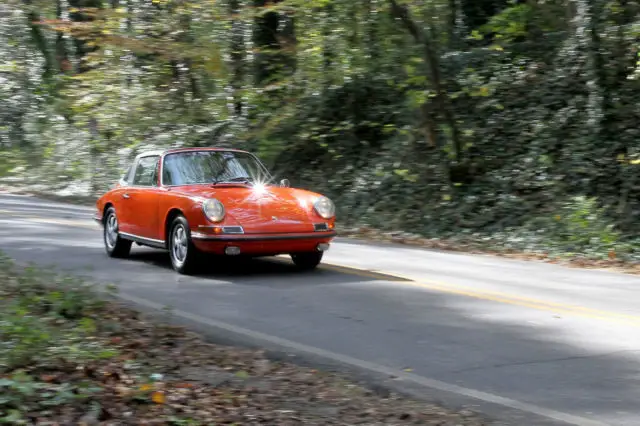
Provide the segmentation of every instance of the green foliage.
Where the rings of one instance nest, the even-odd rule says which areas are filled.
[[[527,242],[532,245],[529,249],[545,252],[555,256],[585,256],[591,258],[607,258],[612,252],[621,257],[626,257],[629,261],[630,248],[622,238],[606,209],[600,206],[595,198],[589,198],[582,196],[577,196],[564,203],[559,203],[556,211],[532,220],[526,226],[527,232],[522,234]]]
[[[97,323],[94,315],[104,304],[92,288],[80,279],[53,274],[34,268],[27,268],[21,271],[8,259],[0,257],[0,371],[10,371],[35,365],[45,366],[50,362],[74,362],[104,359],[117,355],[113,350],[89,338],[97,329]]]
[[[29,416],[36,412],[48,414],[69,406],[86,406],[88,411],[101,410],[93,401],[95,396],[104,390],[87,376],[65,380],[55,371],[76,371],[90,363],[113,359],[119,353],[106,342],[96,337],[101,328],[108,324],[102,316],[107,298],[102,297],[88,284],[79,278],[75,278],[32,267],[19,267],[0,252],[0,377],[0,423],[11,424],[30,424]]]
[[[18,173],[26,167],[27,163],[23,159],[20,154],[19,150],[15,149],[10,149],[12,150],[0,151],[0,178],[14,175]]]
[[[175,417],[171,417],[168,421],[168,424],[174,426],[200,426],[201,422],[195,420],[189,419],[183,419]]]
[[[257,151],[281,177],[288,177],[296,185],[327,193],[338,203],[341,223],[373,226],[384,230],[407,229],[429,236],[494,236],[496,241],[531,233],[530,223],[543,222],[545,239],[561,224],[547,221],[549,206],[560,206],[566,199],[591,200],[607,212],[575,219],[554,237],[554,245],[575,252],[602,253],[614,237],[623,242],[639,232],[640,190],[636,165],[618,160],[640,156],[638,121],[640,117],[640,81],[637,77],[638,3],[618,0],[521,2],[499,1],[329,1],[223,2],[190,0],[177,3],[101,2],[104,11],[95,19],[73,13],[67,21],[52,4],[43,2],[32,8],[13,0],[5,6],[11,13],[0,16],[0,123],[0,175],[13,174],[32,184],[47,182],[47,190],[73,187],[86,193],[102,192],[120,176],[129,158],[143,148],[171,146],[231,145]],[[34,13],[51,20],[36,28],[29,25]],[[616,232],[593,229],[597,220],[604,220]]]
[[[79,400],[89,400],[93,394],[102,390],[91,386],[89,382],[77,384],[62,383],[58,384],[39,381],[24,371],[17,371],[8,377],[0,380],[0,422],[10,424],[29,424],[25,414],[36,411],[45,410],[72,403]]]
[[[500,13],[493,16],[488,23],[482,27],[483,33],[496,33],[496,39],[506,39],[512,41],[527,35],[527,26],[531,20],[531,16],[533,9],[532,5],[528,4],[520,4],[506,9]]]
[[[569,246],[573,247],[575,252],[591,249],[601,252],[605,252],[613,248],[620,238],[619,233],[615,231],[614,226],[606,216],[604,209],[599,207],[595,199],[581,196],[572,200],[572,202],[565,206],[563,210],[558,217],[561,228],[557,234],[560,240]]]

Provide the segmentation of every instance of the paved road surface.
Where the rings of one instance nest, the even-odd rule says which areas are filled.
[[[100,230],[91,220],[93,209],[12,195],[0,195],[0,249],[20,261],[31,261],[81,273],[101,281],[117,283],[124,297],[152,307],[172,306],[176,315],[205,327],[214,327],[248,339],[255,338],[300,354],[305,353],[380,375],[397,375],[394,386],[451,404],[470,404],[511,425],[581,424],[640,425],[640,278],[599,271],[588,271],[488,257],[434,252],[389,245],[376,245],[344,240],[336,242],[326,256],[327,265],[311,273],[297,273],[288,259],[253,260],[243,264],[227,263],[195,277],[178,276],[171,269],[166,253],[134,246],[130,260],[112,260],[104,254]]]

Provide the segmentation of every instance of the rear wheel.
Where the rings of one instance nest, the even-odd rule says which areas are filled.
[[[131,250],[132,242],[121,237],[118,232],[119,226],[117,216],[114,208],[110,206],[105,215],[103,234],[104,243],[107,254],[111,257],[118,258],[123,258],[128,256]]]
[[[174,220],[170,229],[168,247],[173,269],[178,273],[187,275],[195,272],[198,265],[199,253],[197,249],[193,244],[190,236],[189,227],[186,219],[182,216],[178,216]]]
[[[295,253],[291,254],[292,260],[297,267],[302,270],[312,270],[316,268],[320,263],[323,257],[323,252],[306,252],[304,253]]]

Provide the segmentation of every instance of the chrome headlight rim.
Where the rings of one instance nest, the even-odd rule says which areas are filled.
[[[226,212],[223,204],[219,200],[215,198],[210,198],[212,199],[207,199],[202,202],[202,209],[203,213],[207,219],[211,222],[216,223],[220,222],[225,218]]]
[[[313,206],[315,211],[318,215],[324,219],[328,220],[335,217],[336,210],[335,205],[332,200],[325,196],[319,196],[315,201]]]

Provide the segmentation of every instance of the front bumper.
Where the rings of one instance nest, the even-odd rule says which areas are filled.
[[[319,250],[319,247],[326,247],[338,234],[334,231],[329,232],[275,234],[250,234],[228,235],[214,235],[192,232],[191,237],[194,244],[201,251],[218,254],[229,254],[232,247],[233,254],[260,255],[265,256],[300,252],[309,252]]]

